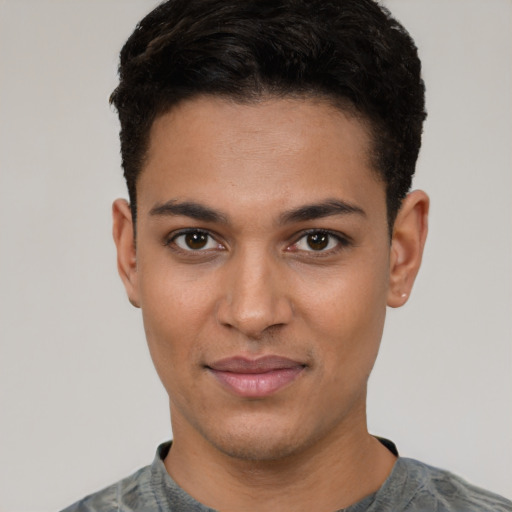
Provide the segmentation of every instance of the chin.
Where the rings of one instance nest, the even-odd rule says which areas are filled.
[[[225,428],[222,432],[218,431],[203,432],[203,436],[220,452],[230,457],[240,460],[258,462],[270,462],[289,458],[305,450],[313,444],[319,436],[299,428],[288,425],[280,425],[273,421],[259,421],[257,425],[242,424],[234,428]]]
[[[235,439],[232,438],[213,443],[218,450],[228,456],[240,460],[258,462],[270,462],[285,459],[292,456],[301,450],[296,444],[287,439],[250,439],[246,437],[245,438]]]

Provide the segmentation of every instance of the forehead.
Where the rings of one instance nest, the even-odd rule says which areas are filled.
[[[268,205],[274,200],[284,207],[294,208],[298,204],[337,195],[350,202],[360,202],[365,197],[383,204],[384,188],[370,162],[370,139],[367,127],[361,120],[321,99],[268,99],[260,102],[240,103],[217,97],[199,97],[180,104],[155,120],[151,130],[146,162],[138,183],[139,212],[148,211],[159,201],[166,201],[171,198],[220,203],[227,209],[242,199],[247,206]]]

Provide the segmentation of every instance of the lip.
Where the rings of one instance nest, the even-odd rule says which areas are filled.
[[[279,391],[293,382],[307,366],[303,363],[279,356],[271,355],[253,359],[238,356],[219,360],[206,367],[225,389],[239,396],[250,398],[263,398]]]

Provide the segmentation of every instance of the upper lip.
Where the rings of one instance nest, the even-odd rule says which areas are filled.
[[[274,355],[268,355],[253,359],[241,356],[230,357],[218,360],[206,366],[212,370],[219,371],[247,374],[255,374],[268,372],[276,370],[300,367],[304,367],[305,364],[285,357]]]

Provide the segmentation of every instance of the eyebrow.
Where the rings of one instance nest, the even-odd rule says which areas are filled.
[[[282,213],[279,218],[279,224],[283,225],[288,223],[308,221],[335,215],[340,215],[355,214],[365,217],[366,213],[363,209],[355,205],[336,199],[330,199],[322,202],[307,205]],[[148,212],[153,216],[184,216],[205,222],[217,222],[225,224],[228,222],[227,217],[219,211],[192,201],[179,202],[176,200],[170,200],[162,204],[157,204]]]
[[[165,203],[158,204],[151,209],[149,213],[153,216],[184,216],[205,222],[212,222],[227,223],[227,218],[219,211],[192,201],[178,202],[175,200],[170,200]]]
[[[354,214],[366,217],[366,212],[361,208],[355,205],[336,199],[330,199],[320,203],[316,203],[302,206],[284,213],[280,217],[280,224],[308,221],[335,215],[341,215]]]

